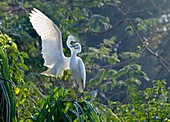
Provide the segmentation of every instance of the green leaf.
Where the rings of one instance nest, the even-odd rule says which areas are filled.
[[[1,62],[0,62],[2,67],[2,71],[1,72],[4,78],[4,79],[9,80],[10,79],[9,76],[9,67],[8,62],[7,55],[2,49],[1,47],[0,50],[0,56]]]

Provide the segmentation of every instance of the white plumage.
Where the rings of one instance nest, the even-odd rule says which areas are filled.
[[[79,87],[79,91],[83,91],[85,87],[86,75],[84,64],[81,58],[77,57],[77,53],[80,53],[81,51],[81,45],[78,43],[73,44],[75,45],[71,45],[71,42],[76,40],[75,39],[73,36],[69,36],[67,40],[67,45],[68,47],[71,51],[71,57],[66,57],[63,52],[62,40],[62,36],[60,31],[59,29],[48,17],[38,10],[34,8],[31,12],[30,15],[30,21],[33,27],[41,38],[42,42],[42,55],[44,59],[44,66],[48,66],[48,70],[42,73],[43,74],[49,76],[60,76],[62,75],[64,70],[69,69],[70,69],[73,79],[78,86]]]
[[[83,91],[85,88],[86,75],[85,68],[84,64],[81,58],[76,56],[78,55],[77,54],[81,52],[81,45],[78,43],[74,43],[76,44],[72,45],[71,51],[72,53],[70,61],[70,70],[74,81],[78,87],[78,89],[80,92],[84,92]]]

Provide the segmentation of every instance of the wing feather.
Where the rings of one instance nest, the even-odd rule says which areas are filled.
[[[60,70],[61,72],[67,68],[69,68],[68,65],[68,58],[63,54],[62,37],[61,33],[59,29],[48,17],[38,10],[34,8],[31,12],[29,17],[33,27],[41,38],[42,40],[42,53],[45,63],[44,61],[44,66],[46,66],[49,68],[57,67],[58,69],[55,70],[57,70],[56,73]],[[55,75],[54,72],[53,75]],[[58,65],[60,66],[55,66]]]

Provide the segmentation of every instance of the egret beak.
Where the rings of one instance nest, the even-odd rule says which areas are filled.
[[[75,48],[76,44],[75,46],[76,43],[81,43],[77,40],[73,41],[72,40],[73,44],[71,44],[70,48],[71,46],[71,48]]]
[[[75,47],[75,46],[74,44],[69,47],[73,48]]]
[[[80,41],[76,40],[75,43],[80,43]]]

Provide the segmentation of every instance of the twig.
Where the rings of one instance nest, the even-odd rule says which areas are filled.
[[[106,97],[104,101],[102,101],[102,105],[103,104],[109,100],[116,95],[114,94],[113,94],[107,98]]]
[[[144,27],[150,31],[154,33],[160,33],[160,34],[164,32],[165,31],[156,31],[151,28],[147,26],[142,22],[136,19],[128,19],[130,18],[126,19],[126,21],[135,21],[139,23]]]
[[[127,13],[126,12],[126,16],[130,14],[136,14],[145,12],[150,13],[148,10],[140,10],[136,11],[131,11]]]
[[[67,5],[66,8],[68,11],[70,15],[74,21],[77,21],[77,19],[73,14],[69,7]]]
[[[126,20],[122,19],[121,20],[110,28],[106,30],[98,32],[93,31],[89,31],[90,33],[97,34],[103,34],[108,32],[112,30],[125,22],[125,21]]]
[[[17,11],[23,10],[26,14],[27,12],[27,10],[17,1],[19,0],[15,0],[15,1],[18,5],[18,7],[14,9],[10,10],[12,11],[10,12]]]
[[[125,66],[129,64],[133,61],[136,60],[135,58],[133,59],[129,59],[122,62],[118,63],[115,65],[110,65],[104,66],[101,68],[112,68],[112,69]]]

